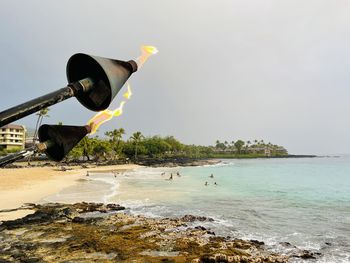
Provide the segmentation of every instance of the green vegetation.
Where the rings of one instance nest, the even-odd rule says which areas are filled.
[[[21,147],[13,147],[15,148],[8,149],[4,148],[0,148],[0,156],[4,156],[8,154],[14,153],[19,151],[22,150]]]
[[[286,150],[282,147],[271,143],[266,143],[262,140],[254,140],[254,144],[250,141],[237,140],[230,143],[217,140],[215,146],[185,145],[172,136],[168,136],[164,137],[158,136],[145,137],[141,132],[135,132],[127,140],[123,140],[123,135],[125,135],[125,130],[121,128],[105,133],[106,138],[100,138],[97,136],[93,138],[86,137],[69,153],[68,160],[89,160],[114,161],[123,160],[121,161],[131,160],[135,161],[150,158],[251,158],[284,156],[288,154]]]

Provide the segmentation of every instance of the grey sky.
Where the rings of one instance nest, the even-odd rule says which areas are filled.
[[[125,106],[124,115],[102,126],[101,131],[122,127],[129,133],[139,130],[145,134],[173,135],[186,143],[213,144],[215,140],[262,139],[286,146],[293,153],[348,153],[350,144],[349,104],[350,62],[350,2],[345,0],[312,0],[198,1],[152,1],[32,1],[0,0],[0,72],[1,110],[57,89],[66,85],[65,68],[68,58],[73,54],[79,52],[128,60],[138,56],[140,44],[153,44],[159,49],[159,53],[148,61],[142,70],[133,75],[130,81],[134,95]],[[84,124],[95,114],[83,108],[74,98],[50,108],[50,118],[44,122],[78,125]],[[17,122],[33,127],[36,119],[32,116]],[[117,107],[121,98],[120,93],[111,107]]]

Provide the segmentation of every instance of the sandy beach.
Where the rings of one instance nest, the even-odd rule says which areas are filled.
[[[26,168],[0,169],[0,210],[9,210],[20,207],[26,203],[34,203],[45,197],[59,192],[64,188],[69,187],[77,183],[79,179],[85,178],[87,171],[122,171],[137,168],[137,165],[129,164],[124,165],[118,165],[81,168],[81,166],[73,167],[69,167],[69,170],[63,171],[58,167],[38,167]],[[30,210],[25,209],[16,211],[2,212],[0,214],[0,221],[18,218],[34,212]]]

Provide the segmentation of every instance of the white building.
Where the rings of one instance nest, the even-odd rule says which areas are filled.
[[[25,126],[21,125],[12,124],[8,124],[0,128],[0,149],[8,149],[6,150],[14,149],[18,148],[23,149],[25,145],[26,130]]]

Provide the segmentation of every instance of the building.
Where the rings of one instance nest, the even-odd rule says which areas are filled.
[[[25,146],[26,129],[25,126],[21,125],[12,124],[8,124],[0,128],[0,149],[5,149],[9,150],[14,149],[23,149]]]

